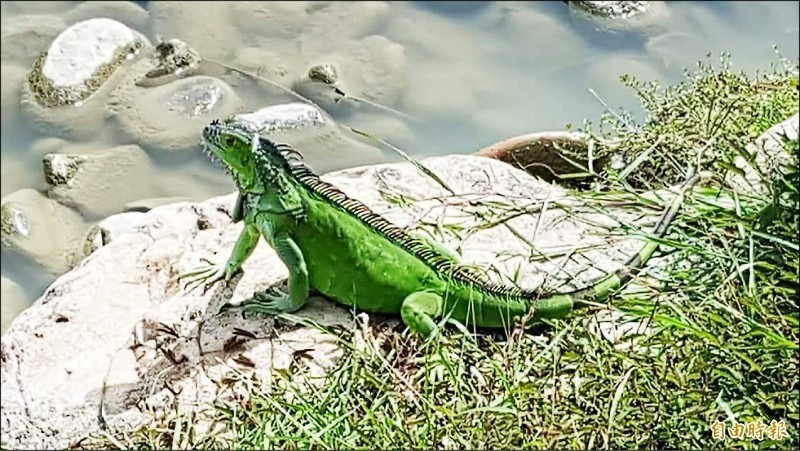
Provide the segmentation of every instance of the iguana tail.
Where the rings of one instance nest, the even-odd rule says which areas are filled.
[[[603,277],[585,288],[569,293],[576,307],[583,303],[580,301],[603,302],[611,295],[622,287],[639,273],[658,248],[659,244],[657,241],[649,240],[638,253],[629,259],[623,267],[616,272]],[[678,192],[670,204],[664,211],[653,229],[652,234],[657,239],[662,238],[678,212],[688,192],[701,180],[708,180],[711,176],[710,172],[703,171],[691,177],[680,187]]]

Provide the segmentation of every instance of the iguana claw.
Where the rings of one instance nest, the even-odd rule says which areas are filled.
[[[226,273],[226,264],[214,264],[204,259],[209,265],[197,268],[182,274],[178,276],[178,280],[188,279],[183,286],[183,291],[190,292],[203,284],[203,295],[212,285],[221,280],[228,280],[229,278]]]
[[[291,313],[299,309],[303,305],[292,302],[289,294],[276,288],[269,290],[273,293],[264,292],[256,293],[251,301],[245,303],[241,306],[245,312],[252,312],[272,314],[281,313]]]

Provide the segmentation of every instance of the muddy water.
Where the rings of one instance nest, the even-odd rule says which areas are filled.
[[[369,2],[346,6],[325,6],[323,2],[306,2],[301,6],[279,5],[268,11],[247,11],[255,2],[242,2],[225,19],[201,9],[179,13],[177,19],[157,15],[155,2],[136,2],[148,11],[126,9],[100,2],[93,9],[125,23],[154,41],[155,35],[185,39],[203,55],[248,68],[265,68],[259,58],[273,57],[272,79],[290,85],[308,65],[333,60],[343,74],[345,85],[372,63],[383,67],[350,83],[351,95],[376,98],[384,104],[419,119],[416,123],[365,105],[331,105],[329,112],[338,122],[380,134],[417,157],[450,153],[470,153],[488,144],[521,133],[564,128],[566,124],[580,125],[584,118],[596,119],[604,108],[587,90],[591,88],[612,108],[638,109],[634,96],[617,81],[625,73],[667,84],[678,80],[684,66],[692,66],[709,53],[731,52],[736,69],[751,71],[777,61],[772,45],[777,45],[783,57],[798,59],[798,2],[658,2],[648,17],[612,25],[575,14],[561,1],[548,2],[402,2],[379,4]],[[2,197],[23,188],[44,189],[41,157],[54,135],[34,131],[20,119],[18,108],[7,108],[6,99],[20,96],[4,87],[2,145]],[[151,174],[123,182],[142,187],[142,197],[149,197],[155,178],[172,182],[162,195],[204,198],[232,191],[232,182],[199,155],[150,152],[155,166]],[[24,262],[2,248],[2,276],[15,282],[17,297],[31,303],[56,276]],[[80,2],[3,2],[2,28],[28,14],[49,14],[66,20],[75,15]],[[129,142],[99,129],[90,139],[70,140],[58,151],[77,153],[91,152]],[[234,87],[250,109],[288,101],[287,97],[243,83]],[[11,58],[15,52],[3,41],[3,83],[31,68],[29,60]],[[328,169],[374,162],[344,153],[327,162],[324,154],[311,165]],[[12,45],[39,46],[34,52],[46,50],[34,40]],[[3,311],[12,307],[3,299]]]

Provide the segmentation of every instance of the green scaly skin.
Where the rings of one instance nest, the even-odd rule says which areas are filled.
[[[181,276],[190,278],[187,286],[210,285],[220,280],[228,280],[236,273],[255,248],[261,235],[272,246],[289,271],[288,292],[261,293],[244,307],[249,310],[269,313],[292,312],[303,307],[312,289],[340,303],[367,312],[399,314],[411,329],[427,337],[437,330],[437,323],[445,318],[480,327],[511,327],[516,319],[527,318],[526,326],[545,318],[563,318],[577,306],[604,301],[633,277],[656,251],[658,244],[651,240],[620,270],[603,278],[588,288],[568,293],[549,294],[495,285],[478,272],[458,264],[457,258],[439,244],[404,232],[316,175],[303,163],[299,153],[289,147],[254,135],[251,130],[232,120],[214,121],[203,129],[204,144],[214,156],[224,162],[234,177],[240,191],[233,215],[234,221],[244,221],[244,227],[226,264],[208,266]],[[695,176],[687,181],[657,223],[652,235],[661,237],[678,211],[687,191],[701,176]]]

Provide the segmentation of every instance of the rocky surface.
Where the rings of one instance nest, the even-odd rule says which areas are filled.
[[[165,196],[198,199],[233,187],[225,174],[209,171],[209,165],[192,153],[198,150],[200,129],[211,119],[243,111],[243,101],[234,90],[254,83],[235,71],[217,70],[215,77],[191,76],[150,86],[138,84],[148,72],[158,68],[157,54],[143,34],[185,38],[205,56],[223,61],[246,62],[242,68],[289,86],[317,48],[306,40],[307,51],[297,52],[295,41],[302,32],[335,44],[330,48],[341,50],[343,41],[362,39],[388,5],[313,5],[309,3],[266,3],[208,4],[199,10],[197,4],[154,2],[146,10],[132,2],[40,2],[42,8],[13,3],[2,3],[3,115],[4,128],[21,119],[43,136],[26,149],[4,148],[2,194],[12,200],[15,189],[32,188],[47,193],[51,200],[27,190],[26,203],[45,202],[52,216],[26,212],[32,230],[49,230],[62,219],[65,227],[44,240],[22,239],[20,223],[9,220],[5,224],[15,235],[6,237],[3,252],[17,264],[13,278],[21,284],[22,259],[47,272],[39,275],[44,283],[69,268],[70,264],[109,233],[99,226],[85,235],[86,222],[124,210],[126,204],[146,198],[136,209],[149,208],[147,198]],[[274,136],[304,149],[313,167],[323,172],[360,163],[381,162],[393,159],[372,146],[345,136],[340,128],[327,117],[321,127],[297,133],[277,126]],[[188,17],[203,21],[214,15],[214,33],[185,26]],[[347,68],[352,74],[370,73],[371,55]],[[335,30],[327,38],[319,24],[336,16]],[[312,15],[318,15],[313,31],[305,27]],[[40,176],[43,158],[47,181]],[[137,144],[122,153],[120,145]],[[372,75],[363,83],[376,83]],[[234,45],[240,39],[248,45]],[[278,91],[267,89],[271,97]],[[367,53],[381,50],[368,48]]]
[[[313,376],[322,374],[341,354],[334,338],[315,329],[270,317],[244,317],[233,309],[218,314],[223,303],[238,304],[256,292],[282,282],[288,274],[272,249],[262,243],[244,266],[244,272],[227,286],[217,285],[207,292],[183,292],[175,276],[201,264],[201,257],[218,261],[228,257],[242,224],[231,224],[228,214],[234,194],[196,203],[171,204],[108,222],[105,228],[118,230],[77,267],[54,282],[39,299],[13,322],[0,341],[0,372],[4,396],[0,412],[3,443],[10,448],[30,447],[63,448],[100,429],[100,420],[112,430],[129,429],[179,408],[182,412],[207,410],[211,402],[243,402],[248,381],[269,382],[273,369],[303,368]],[[450,247],[460,251],[464,260],[490,268],[499,282],[511,283],[499,274],[521,274],[519,284],[527,289],[550,285],[566,291],[618,266],[642,244],[637,238],[612,237],[603,229],[616,221],[593,210],[583,216],[557,208],[558,203],[572,203],[562,189],[532,177],[503,163],[487,158],[452,156],[423,160],[461,195],[436,199],[443,190],[408,163],[354,168],[323,177],[398,225],[416,228],[424,221],[456,223],[473,232],[459,236],[451,235],[439,238]],[[345,309],[327,300],[315,299],[297,314],[321,323],[354,327],[354,317]],[[477,231],[495,202],[531,211],[506,222],[518,235],[502,225]],[[428,199],[403,208],[384,199],[387,194],[404,195],[408,199]],[[537,251],[556,257],[552,261],[531,257],[531,243]],[[630,222],[642,212],[611,212]],[[545,214],[540,218],[541,204],[549,201]]]

